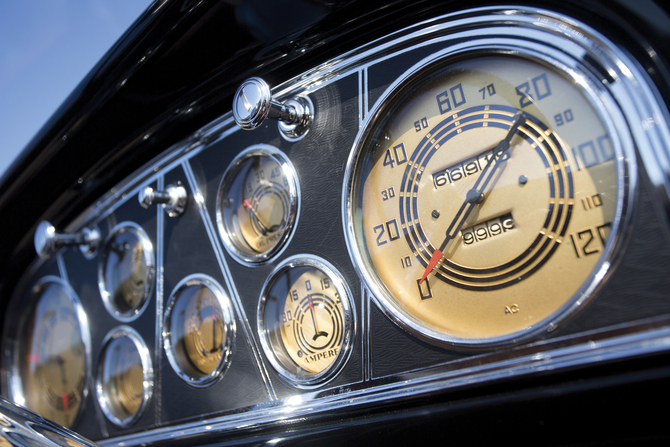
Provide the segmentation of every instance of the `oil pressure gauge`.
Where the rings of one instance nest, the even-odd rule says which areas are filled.
[[[296,386],[305,387],[319,385],[333,377],[339,370],[348,356],[353,335],[354,320],[350,294],[344,281],[332,266],[322,259],[310,256],[296,256],[288,259],[278,266],[265,283],[259,304],[258,317],[260,338],[267,357],[282,377]]]
[[[291,163],[285,155],[273,147],[265,145],[257,145],[249,148],[238,155],[227,169],[222,179],[217,196],[217,224],[225,247],[229,254],[239,262],[248,265],[255,265],[265,262],[277,254],[285,246],[298,217],[299,198],[297,177]]]
[[[394,85],[381,100],[355,146],[346,183],[349,249],[362,267],[363,278],[387,315],[420,337],[456,346],[483,347],[512,342],[550,328],[583,302],[607,269],[609,255],[620,231],[627,201],[627,161],[633,158],[622,149],[622,115],[611,98],[576,61],[558,61],[529,49],[494,47],[487,50],[481,48],[422,63]]]

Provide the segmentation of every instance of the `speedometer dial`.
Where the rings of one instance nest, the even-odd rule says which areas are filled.
[[[389,315],[421,337],[457,345],[484,346],[515,340],[552,325],[583,300],[585,289],[591,285],[619,226],[624,200],[624,167],[616,133],[608,124],[600,103],[588,78],[575,72],[567,74],[549,63],[533,58],[490,53],[457,58],[450,63],[440,61],[405,79],[385,98],[356,148],[349,183],[349,217],[354,224],[349,235],[354,254],[362,260],[364,279]]]

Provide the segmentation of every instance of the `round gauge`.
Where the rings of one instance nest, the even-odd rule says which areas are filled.
[[[127,427],[133,424],[141,415],[152,393],[153,377],[153,371],[149,352],[144,342],[135,330],[127,326],[122,326],[112,330],[105,338],[100,356],[96,386],[98,402],[104,413],[111,422],[122,427]]]
[[[611,115],[622,116],[611,99],[577,66],[570,69],[546,56],[516,48],[514,56],[504,49],[459,54],[424,64],[398,82],[378,104],[371,120],[355,145],[347,181],[348,240],[352,254],[359,260],[365,282],[388,315],[412,332],[431,341],[464,346],[489,346],[511,342],[551,328],[579,305],[606,271],[614,239],[620,230],[626,196],[626,168],[617,128],[613,127]]]
[[[257,145],[249,148],[238,155],[225,172],[219,188],[217,200],[217,220],[219,231],[228,252],[237,261],[247,265],[253,265],[265,262],[277,254],[287,242],[297,218],[299,202],[298,185],[294,169],[286,156],[273,147],[265,145]]]
[[[44,277],[34,288],[34,293],[28,312],[20,323],[19,336],[14,357],[14,369],[12,383],[12,397],[15,402],[44,417],[67,427],[73,427],[81,412],[82,405],[87,394],[86,381],[90,365],[90,344],[85,315],[81,309],[79,300],[73,290],[58,277]]]
[[[166,352],[170,363],[179,376],[189,384],[195,386],[206,386],[220,378],[229,364],[232,352],[235,324],[229,300],[217,282],[205,275],[192,275],[185,278],[176,286],[169,299],[164,320],[165,331],[163,335]]]
[[[334,376],[346,360],[353,337],[353,309],[349,292],[344,281],[331,265],[319,258],[301,256],[287,259],[275,269],[264,285],[259,304],[258,317],[260,338],[267,357],[283,378],[300,387],[308,387],[321,384]]]
[[[138,317],[148,303],[152,288],[154,273],[154,261],[152,244],[143,229],[138,225],[132,222],[124,222],[115,226],[107,237],[103,248],[98,271],[98,278],[99,288],[106,308],[113,316],[122,321],[131,321]]]

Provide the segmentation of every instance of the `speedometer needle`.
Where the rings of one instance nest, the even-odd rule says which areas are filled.
[[[475,205],[481,203],[484,191],[500,166],[500,161],[505,153],[510,147],[510,141],[518,129],[519,126],[526,122],[526,118],[523,112],[519,112],[514,121],[507,134],[497,145],[494,149],[491,157],[476,182],[472,189],[467,192],[465,200],[451,222],[446,232],[446,236],[439,248],[434,251],[419,283],[422,283],[434,268],[444,255],[443,252],[449,241],[455,238]]]
[[[307,295],[308,302],[311,313],[312,318],[315,330],[315,334],[313,337],[314,342],[318,337],[323,336],[328,336],[327,332],[319,331],[318,326],[318,324],[314,314],[313,303],[312,305],[311,295]]]

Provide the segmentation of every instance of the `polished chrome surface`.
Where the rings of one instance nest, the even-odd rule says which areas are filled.
[[[153,392],[154,382],[154,373],[150,354],[144,341],[134,328],[125,325],[115,328],[106,335],[102,343],[103,348],[98,363],[98,371],[96,379],[96,394],[98,404],[109,421],[120,427],[130,427],[142,416]],[[120,362],[120,356],[125,355],[127,360],[138,360],[138,363]],[[111,377],[107,374],[109,369],[116,370],[117,375]],[[123,351],[129,348],[135,352]],[[139,375],[137,369],[140,368]]]
[[[140,190],[138,197],[138,201],[143,208],[147,209],[154,204],[161,204],[170,217],[178,217],[185,211],[187,203],[188,195],[186,189],[179,184],[175,185],[169,184],[164,191],[157,191],[148,186]]]
[[[99,230],[94,226],[82,228],[80,231],[73,234],[57,233],[54,227],[48,221],[42,221],[37,227],[34,238],[34,244],[36,252],[42,259],[48,259],[56,253],[61,248],[65,246],[78,245],[86,258],[91,259],[95,256],[101,237]]]
[[[69,447],[93,447],[98,445],[87,439],[24,408],[20,407],[5,399],[0,396],[0,445],[27,447],[43,446],[48,447],[54,446]]]
[[[252,77],[243,82],[235,94],[233,104],[233,113],[237,124],[244,130],[252,130],[258,128],[267,118],[279,120],[279,128],[285,138],[291,141],[298,139],[305,135],[311,126],[314,114],[314,108],[312,102],[306,97],[297,97],[290,99],[283,104],[273,99],[270,88],[262,78]]]
[[[168,299],[163,322],[164,331],[162,335],[165,351],[170,364],[179,377],[190,385],[196,387],[206,387],[221,379],[230,364],[234,346],[236,324],[234,320],[229,298],[223,291],[220,285],[211,277],[201,274],[195,274],[183,278],[177,285]],[[211,312],[213,321],[208,321],[215,332],[216,313],[220,312],[219,316],[223,330],[217,344],[214,333],[212,342],[215,346],[205,354],[212,354],[212,351],[220,352],[219,360],[207,371],[202,371],[191,357],[192,353],[186,347],[186,336],[180,337],[181,332],[188,323],[184,319],[184,311],[190,306],[193,295],[181,297],[190,288],[197,288],[209,291],[219,307],[218,312],[213,308]],[[192,327],[193,331],[199,331],[202,326]],[[203,293],[198,293],[196,300],[203,298]],[[182,312],[177,313],[176,306],[180,308]],[[193,305],[197,308],[199,303]]]
[[[117,224],[110,232],[105,240],[98,266],[98,286],[104,304],[109,313],[119,320],[126,322],[136,319],[143,311],[149,302],[154,281],[155,271],[154,249],[152,244],[143,228],[136,223],[127,221]]]

